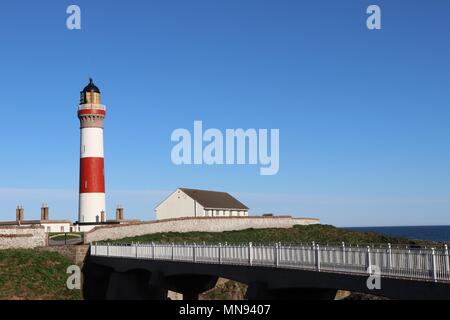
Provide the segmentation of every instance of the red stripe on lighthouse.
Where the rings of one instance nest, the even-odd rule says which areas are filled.
[[[104,158],[80,158],[80,193],[105,193],[104,164]]]
[[[106,115],[106,111],[105,110],[97,109],[83,109],[78,111],[78,115],[89,115],[87,114],[96,115],[101,115],[105,116]]]

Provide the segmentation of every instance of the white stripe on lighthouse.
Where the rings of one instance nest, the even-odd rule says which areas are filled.
[[[101,212],[104,211],[106,212],[105,207],[106,207],[105,202],[105,193],[81,193],[79,199],[79,215],[80,222],[101,222]]]
[[[103,128],[87,127],[89,128],[81,128],[81,149],[80,158],[86,158],[91,157],[102,158],[104,157],[103,136]]]

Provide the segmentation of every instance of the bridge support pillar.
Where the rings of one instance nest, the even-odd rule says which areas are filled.
[[[183,293],[183,300],[190,300],[194,301],[199,300],[199,293],[194,293],[187,292]]]
[[[200,294],[213,288],[214,288],[217,282],[218,278],[217,276],[216,276],[188,274],[186,275],[165,277],[165,284],[169,290],[177,292],[183,294],[183,300],[198,300]]]
[[[107,291],[109,284],[110,279],[110,275],[113,270],[107,267],[91,263],[87,263],[83,268],[83,295],[84,299],[89,300],[104,300],[106,297]]]
[[[246,299],[251,300],[270,300],[271,298],[270,292],[268,289],[267,283],[263,282],[253,282],[248,285],[247,291],[245,297]]]
[[[161,287],[149,285],[149,279],[151,274],[149,272],[141,271],[135,271],[133,272],[128,272],[124,273],[114,272],[111,274],[106,296],[106,300],[166,300],[168,291]]]

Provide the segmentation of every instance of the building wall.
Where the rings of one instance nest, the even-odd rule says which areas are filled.
[[[26,249],[46,246],[47,242],[47,236],[43,227],[0,227],[0,249],[26,248]]]
[[[194,216],[203,217],[204,215],[204,208],[199,203],[195,201],[183,192],[178,189],[162,202],[155,210],[157,220],[167,219],[171,219],[185,217],[196,217]]]
[[[99,226],[91,225],[76,225],[78,226],[74,226],[74,231],[76,230],[78,232],[88,232]]]
[[[248,211],[246,210],[239,210],[221,209],[205,209],[205,216],[208,217],[243,217],[248,216]]]
[[[198,217],[196,218],[183,218],[157,221],[131,225],[114,226],[97,228],[85,234],[85,242],[89,243],[97,241],[122,239],[122,238],[156,233],[169,232],[218,232],[249,229],[284,228],[291,228],[295,225],[300,225],[319,224],[321,220],[309,218],[274,217]]]
[[[43,222],[41,225],[45,228],[45,232],[53,232],[51,233],[58,232],[70,232],[71,223],[47,223]]]
[[[43,248],[43,250],[53,252],[57,252],[66,257],[76,264],[80,266],[82,266],[89,251],[89,246],[87,245],[63,245],[61,246],[50,246]]]

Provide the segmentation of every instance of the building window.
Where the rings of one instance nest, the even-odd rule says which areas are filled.
[[[47,227],[47,232],[50,233],[51,231],[51,227]]]
[[[66,231],[64,230],[64,226],[61,226],[61,232],[62,232]]]

